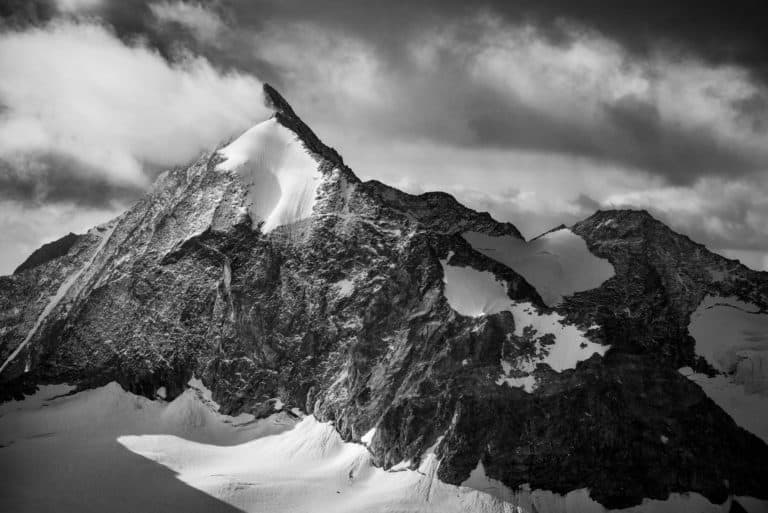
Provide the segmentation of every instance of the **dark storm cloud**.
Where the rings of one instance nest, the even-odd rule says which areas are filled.
[[[110,179],[84,163],[69,156],[47,153],[16,158],[12,161],[0,158],[0,201],[9,200],[28,205],[37,205],[55,203],[65,203],[88,208],[99,208],[112,207],[116,204],[125,205],[138,198],[143,193],[143,189],[133,185],[114,184]]]
[[[764,30],[765,3],[760,1],[742,0],[727,3],[717,0],[678,0],[673,2],[661,0],[627,0],[620,2],[608,2],[596,0],[540,2],[531,0],[509,2],[497,2],[497,8],[508,16],[515,16],[515,11],[524,13],[537,23],[548,25],[557,33],[556,19],[570,20],[598,30],[633,51],[640,53],[652,52],[659,43],[677,46],[686,51],[690,51],[715,64],[739,64],[763,75],[768,69],[768,32]]]
[[[285,0],[278,2],[271,0],[212,0],[192,3],[228,13],[231,20],[244,27],[258,30],[269,24],[305,20],[326,25],[380,42],[384,47],[397,51],[406,34],[431,26],[472,15],[484,9],[496,16],[515,23],[530,23],[544,29],[552,41],[568,42],[569,34],[561,29],[565,23],[574,23],[599,31],[637,53],[653,51],[661,43],[689,51],[715,63],[739,64],[754,72],[765,75],[768,71],[768,33],[765,29],[765,2],[742,0],[726,3],[716,0],[680,0],[673,2],[658,0],[608,2],[602,0],[506,0],[468,2],[456,0],[416,0],[408,2],[382,2],[375,0],[342,1],[338,0]],[[160,34],[148,28],[152,22],[147,0],[104,1],[98,12],[124,35],[149,34],[158,46],[167,49],[178,34]],[[57,10],[55,0],[4,0],[0,5],[0,17],[36,21],[49,19]]]
[[[0,4],[0,28],[7,27],[22,27],[30,25],[34,25],[42,23],[50,19],[56,14],[57,10],[50,0],[3,0]]]
[[[601,150],[607,158],[623,161],[637,168],[656,171],[666,177],[674,184],[692,183],[698,177],[704,175],[717,175],[726,173],[732,176],[747,174],[764,169],[768,161],[747,151],[721,143],[715,135],[705,129],[686,129],[663,121],[659,114],[657,106],[628,98],[604,108],[614,130],[605,133],[604,143],[594,150],[597,155]]]
[[[732,177],[766,169],[766,159],[736,147],[721,143],[715,135],[706,129],[688,129],[665,122],[660,116],[657,106],[631,97],[625,97],[614,103],[599,106],[607,122],[601,126],[586,126],[578,119],[562,119],[552,118],[529,106],[496,97],[492,94],[478,96],[471,93],[465,98],[470,100],[466,121],[471,129],[472,138],[455,140],[451,143],[500,148],[513,148],[585,156],[614,162],[662,175],[674,184],[689,184],[700,176],[726,173]],[[744,115],[751,128],[762,126],[767,116],[753,112]]]
[[[593,198],[583,193],[578,195],[578,196],[574,202],[579,208],[582,212],[594,212],[600,209],[600,203]]]
[[[768,170],[768,145],[764,144],[768,122],[768,39],[759,2],[661,1],[519,0],[477,2],[425,0],[412,2],[253,0],[189,2],[183,5],[205,8],[224,25],[215,39],[206,38],[179,19],[160,20],[150,5],[182,5],[175,0],[104,0],[85,14],[102,18],[124,42],[143,41],[170,62],[182,62],[190,52],[205,56],[217,70],[238,70],[275,84],[314,128],[346,154],[371,152],[365,141],[396,147],[398,143],[430,145],[437,160],[450,148],[459,152],[498,153],[532,152],[574,163],[581,159],[641,177],[647,187],[670,186],[688,190],[707,177],[739,181]],[[709,216],[733,230],[718,233],[690,222],[688,230],[707,244],[761,246],[759,233],[745,228],[754,214],[768,218],[756,197],[734,197],[732,203],[744,206],[734,211],[724,204],[708,211],[705,203],[690,218]],[[573,203],[564,210],[515,207],[517,199],[499,202],[494,197],[483,204],[515,222],[526,216],[544,217],[530,234],[587,215],[611,193],[573,188]],[[56,14],[56,2],[14,0],[11,18],[18,24],[41,24]],[[516,180],[514,164],[486,170],[466,164],[474,180]],[[432,65],[416,62],[413,55],[442,37],[447,40],[433,48]],[[430,170],[412,168],[417,180],[440,176],[440,161]],[[632,80],[648,81],[647,92],[632,90]],[[570,59],[582,59],[588,71],[573,70]],[[565,55],[571,49],[586,45],[587,55]],[[668,205],[656,211],[675,221]],[[541,55],[528,51],[526,45],[547,50]],[[515,34],[521,27],[534,29],[532,34]],[[561,67],[561,75],[546,74]],[[587,77],[593,64],[599,69]],[[518,78],[533,77],[521,85]],[[619,75],[619,85],[609,84]],[[571,171],[563,165],[563,177]]]
[[[671,49],[690,52],[715,64],[738,64],[768,79],[768,32],[764,28],[765,2],[744,0],[727,3],[713,0],[680,0],[673,2],[657,0],[610,2],[602,0],[505,0],[469,2],[454,0],[416,0],[408,2],[382,2],[375,0],[344,1],[340,0],[282,0],[211,0],[191,3],[222,13],[234,24],[250,30],[260,30],[271,24],[301,21],[309,21],[374,41],[385,51],[394,54],[401,52],[404,40],[425,28],[451,22],[483,11],[513,23],[528,23],[539,27],[553,42],[568,43],[571,35],[563,27],[572,24],[596,30],[634,52],[644,54],[655,51],[661,43]],[[159,48],[167,50],[177,42],[180,31],[155,31],[147,0],[104,1],[98,12],[123,35],[147,35]],[[56,10],[54,0],[6,0],[0,14],[47,20]]]
[[[763,134],[768,134],[768,93],[762,92],[754,94],[745,99],[735,101],[732,106],[738,114],[738,119],[755,132]]]
[[[699,176],[745,175],[764,170],[768,164],[768,154],[738,140],[765,135],[768,116],[765,88],[768,37],[758,21],[757,3],[737,3],[727,9],[713,2],[607,2],[535,1],[520,0],[476,3],[424,1],[403,3],[316,1],[209,2],[202,3],[229,25],[220,45],[205,44],[178,24],[158,24],[144,1],[106,2],[102,13],[124,38],[141,34],[171,60],[180,45],[207,55],[218,67],[245,70],[284,89],[290,98],[293,91],[311,87],[313,97],[332,103],[337,96],[343,109],[344,94],[337,85],[310,80],[291,58],[278,62],[270,57],[269,38],[258,40],[267,47],[255,52],[251,35],[270,31],[279,33],[282,27],[304,23],[340,37],[354,38],[371,47],[389,79],[387,108],[371,113],[359,107],[360,117],[377,122],[365,128],[393,136],[440,141],[447,144],[551,152],[595,158],[652,172],[676,184],[693,183]],[[738,65],[746,71],[745,80],[753,80],[757,91],[744,98],[721,98],[715,90],[707,101],[715,108],[731,109],[713,122],[681,123],[664,115],[655,99],[629,95],[610,101],[595,97],[600,123],[588,123],[594,113],[577,112],[567,118],[543,105],[537,105],[490,88],[469,76],[467,56],[449,50],[439,55],[439,71],[428,72],[413,67],[412,51],[424,34],[456,25],[451,45],[473,49],[480,44],[495,45],[487,39],[487,24],[464,22],[480,13],[512,29],[522,24],[535,27],[537,36],[555,47],[568,49],[584,34],[596,34],[618,43],[627,65],[664,55],[673,69],[678,59],[692,60],[706,66]],[[733,125],[744,133],[730,137],[730,116],[739,122]],[[329,67],[337,66],[330,55],[315,55]],[[527,72],[509,61],[509,74]],[[314,52],[297,44],[296,54]],[[649,69],[648,80],[661,80]],[[695,87],[695,76],[682,87]]]
[[[240,23],[258,28],[267,23],[288,20],[307,20],[321,23],[387,43],[389,48],[396,48],[406,32],[472,15],[483,9],[499,17],[515,23],[530,23],[545,29],[552,41],[568,42],[569,34],[561,29],[565,23],[574,23],[597,30],[638,54],[653,51],[659,43],[671,45],[694,53],[714,63],[736,63],[760,73],[768,72],[768,33],[765,29],[765,2],[742,0],[727,3],[717,0],[678,0],[674,2],[659,0],[626,0],[619,2],[600,0],[502,0],[469,2],[457,0],[420,0],[401,2],[319,0],[313,1],[288,0],[279,2],[240,0],[232,2],[211,2],[215,5],[223,4],[231,9]]]
[[[414,2],[251,0],[189,2],[185,5],[207,9],[227,26],[217,38],[217,45],[201,39],[181,23],[159,21],[149,5],[163,2],[140,0],[104,1],[94,9],[127,42],[141,37],[170,61],[183,57],[185,49],[207,56],[218,68],[246,71],[285,90],[290,100],[292,90],[313,87],[313,95],[330,99],[344,94],[324,83],[296,84],[305,77],[289,63],[270,59],[269,39],[259,41],[268,48],[254,52],[252,35],[305,22],[330,33],[359,39],[372,47],[390,79],[391,101],[386,113],[380,110],[373,130],[458,145],[518,149],[586,156],[653,172],[675,183],[691,183],[699,177],[727,173],[733,176],[754,173],[768,167],[768,154],[723,139],[712,127],[683,125],[660,115],[659,106],[646,98],[626,97],[599,105],[602,123],[583,123],[592,113],[577,113],[567,118],[553,115],[543,107],[492,91],[468,76],[466,56],[446,52],[440,56],[440,71],[430,74],[413,67],[410,52],[424,34],[457,24],[451,44],[473,48],[487,36],[487,25],[462,21],[482,13],[494,20],[516,26],[523,24],[536,27],[537,35],[553,45],[567,49],[585,30],[598,33],[621,45],[628,61],[666,53],[673,62],[680,54],[713,65],[741,65],[754,79],[767,79],[768,32],[762,27],[759,2],[734,2],[723,8],[722,2],[702,1],[544,1],[522,0],[473,2],[423,0]],[[758,91],[745,98],[711,98],[712,103],[727,101],[745,133],[764,135],[768,119],[766,92]],[[45,19],[57,5],[39,0],[29,3],[13,0],[6,11],[16,11],[16,18]],[[526,73],[509,62],[509,73]],[[361,115],[371,119],[370,113],[360,109]],[[413,80],[413,74],[422,74],[421,80]],[[327,67],[337,65],[329,59]]]

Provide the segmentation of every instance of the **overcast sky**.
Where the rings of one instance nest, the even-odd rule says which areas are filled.
[[[120,213],[147,189],[160,170],[185,163],[263,118],[261,82],[272,83],[326,143],[337,148],[361,179],[375,178],[413,193],[444,189],[469,206],[515,224],[529,238],[561,223],[570,224],[601,208],[628,207],[646,208],[677,230],[756,269],[768,269],[768,43],[759,2],[670,1],[510,0],[496,2],[422,1],[243,0],[200,2],[124,0],[0,0],[0,274],[10,273],[33,249],[70,231],[81,232]]]

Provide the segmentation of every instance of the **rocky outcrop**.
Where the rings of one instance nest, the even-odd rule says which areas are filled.
[[[128,390],[151,397],[163,385],[170,399],[181,393],[192,374],[204,381],[225,413],[270,414],[279,402],[331,421],[345,440],[358,440],[374,429],[369,448],[384,468],[406,461],[416,466],[422,454],[433,445],[441,459],[438,475],[445,482],[460,484],[481,461],[487,475],[512,488],[524,485],[561,492],[587,487],[595,499],[612,508],[694,490],[719,503],[731,494],[768,497],[768,446],[740,427],[676,369],[683,366],[711,371],[696,355],[687,327],[691,313],[707,293],[733,294],[766,308],[768,277],[710,253],[642,212],[600,212],[573,227],[594,254],[610,261],[616,274],[598,288],[576,293],[552,310],[520,273],[474,250],[460,234],[468,231],[522,239],[515,227],[464,207],[446,193],[409,195],[375,181],[360,182],[333,148],[326,147],[272,88],[264,91],[279,123],[292,131],[317,162],[318,192],[312,216],[262,234],[249,216],[247,187],[237,172],[216,169],[222,157],[213,151],[190,166],[165,172],[148,195],[119,218],[79,238],[70,246],[0,281],[0,380],[5,400],[39,383],[70,381],[85,389],[115,380]],[[563,322],[589,331],[590,340],[611,348],[558,373],[544,363],[535,368],[536,388],[531,392],[496,382],[503,371],[501,360],[534,355],[531,331],[516,335],[516,318],[509,310],[471,318],[456,313],[444,295],[444,268],[441,262],[490,274],[505,285],[509,300],[529,303],[537,312],[562,314]]]
[[[35,251],[20,265],[15,269],[14,274],[17,274],[68,254],[73,245],[79,241],[81,237],[73,233],[70,233],[65,236],[52,242],[45,244]]]

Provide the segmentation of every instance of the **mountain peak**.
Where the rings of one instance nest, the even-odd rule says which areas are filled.
[[[715,255],[681,237],[642,210],[605,210],[571,227],[526,243],[514,226],[465,207],[446,192],[411,195],[375,181],[359,182],[335,150],[323,144],[276,89],[264,84],[264,96],[275,113],[215,153],[162,175],[153,191],[110,224],[44,248],[19,273],[0,279],[0,402],[45,383],[70,383],[86,389],[114,381],[147,399],[142,418],[166,404],[174,410],[208,386],[206,401],[216,401],[221,414],[262,416],[299,411],[333,425],[342,439],[366,443],[374,464],[443,482],[483,491],[492,485],[507,497],[523,486],[550,494],[577,492],[582,498],[612,508],[626,507],[668,494],[696,494],[703,500],[723,502],[729,493],[768,499],[768,454],[763,371],[768,345],[752,336],[768,325],[768,278]],[[414,462],[438,461],[440,466],[417,475]],[[328,445],[323,433],[305,447]],[[341,475],[346,487],[361,474],[356,466],[354,476]],[[279,462],[284,444],[268,455]],[[638,479],[637,468],[655,469]],[[96,422],[105,413],[94,408]]]
[[[267,83],[264,83],[263,90],[266,104],[277,113],[281,113],[287,117],[298,118],[293,109],[285,99],[274,87]]]
[[[325,160],[329,162],[332,166],[344,171],[349,175],[353,174],[345,164],[342,157],[335,149],[324,144],[296,113],[290,105],[285,99],[275,88],[264,82],[263,89],[267,105],[275,111],[274,118],[282,125],[294,132],[304,144],[307,149],[311,152],[318,155]]]

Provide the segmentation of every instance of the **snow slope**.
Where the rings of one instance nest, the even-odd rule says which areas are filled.
[[[529,337],[535,341],[534,353],[508,359],[502,355],[501,365],[504,372],[496,383],[523,388],[530,393],[535,387],[535,380],[532,375],[538,364],[545,364],[557,372],[574,368],[578,362],[588,359],[595,353],[603,355],[610,346],[598,344],[591,341],[585,332],[576,326],[564,323],[564,318],[556,312],[540,313],[532,303],[512,301],[508,296],[506,284],[487,271],[479,271],[469,267],[452,266],[447,263],[452,255],[441,261],[444,275],[444,293],[451,307],[460,314],[475,317],[506,311],[512,312],[515,322],[515,336],[520,337]]]
[[[691,316],[689,331],[696,341],[695,352],[704,358],[722,374],[712,377],[695,373],[686,368],[680,370],[697,384],[741,426],[759,436],[768,443],[768,314],[760,313],[757,307],[734,298],[728,298],[707,296]]]
[[[481,464],[462,487],[437,481],[438,460],[433,451],[426,455],[418,470],[385,471],[374,467],[364,445],[343,442],[331,425],[307,416],[299,422],[282,413],[263,420],[239,423],[215,412],[208,401],[206,389],[190,389],[170,403],[149,400],[130,394],[114,384],[64,397],[53,398],[70,390],[68,386],[47,386],[24,401],[0,404],[0,499],[0,510],[19,512],[137,512],[351,512],[505,512],[552,513],[606,511],[588,497],[587,490],[576,490],[564,496],[542,491],[506,491],[485,476]],[[728,511],[729,505],[715,506],[696,494],[671,496],[669,501],[650,501],[627,512],[682,511],[712,512]],[[759,512],[767,503],[753,500],[751,512]],[[668,502],[677,509],[657,509]]]
[[[447,264],[452,255],[450,253],[446,260],[441,260],[444,277],[444,295],[453,309],[460,314],[471,317],[490,315],[503,311],[511,311],[512,303],[506,292],[506,285],[497,279],[492,273],[485,271],[479,271],[469,267],[452,266]]]
[[[606,260],[597,257],[590,252],[584,240],[570,230],[563,228],[543,235],[529,242],[510,236],[495,237],[476,232],[464,232],[463,237],[475,250],[513,269],[535,287],[547,305],[554,306],[560,303],[564,297],[577,292],[595,288],[614,275],[613,266]]]
[[[218,152],[225,160],[217,165],[218,171],[236,171],[247,188],[248,209],[255,226],[263,221],[262,232],[267,233],[279,226],[290,224],[310,216],[314,206],[317,189],[320,179],[318,164],[306,150],[295,134],[277,122],[273,117],[252,127],[231,143]]]
[[[119,385],[113,383],[104,387],[54,399],[71,388],[66,386],[43,386],[37,394],[21,402],[10,402],[0,405],[0,494],[0,511],[19,512],[166,512],[170,511],[235,513],[236,509],[178,481],[174,473],[126,450],[117,440],[121,436],[165,433],[208,444],[235,444],[291,428],[295,422],[281,413],[263,421],[239,423],[234,419],[216,413],[206,405],[198,391],[190,388],[173,402],[153,401],[125,392]]]
[[[740,301],[735,298],[726,298],[707,296],[692,315],[689,330],[696,341],[696,352],[703,357],[719,371],[734,375],[735,381],[745,384],[748,388],[757,392],[768,390],[768,364],[768,315],[759,312],[758,308],[753,305]]]

